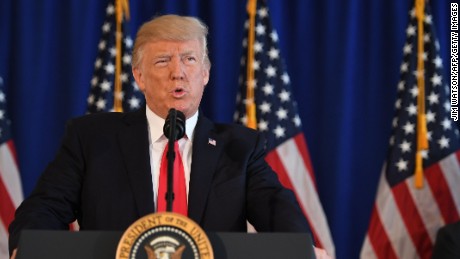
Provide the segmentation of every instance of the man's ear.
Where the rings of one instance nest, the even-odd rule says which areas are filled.
[[[209,80],[210,73],[209,69],[204,69],[203,74],[203,85],[206,86],[208,84]]]
[[[139,88],[143,93],[145,89],[145,85],[143,79],[143,74],[140,68],[138,67],[134,67],[136,68],[132,68],[132,73],[137,85],[138,85]]]

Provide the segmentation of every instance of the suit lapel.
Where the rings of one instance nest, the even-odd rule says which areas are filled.
[[[123,119],[126,125],[125,130],[119,132],[118,138],[130,181],[136,205],[138,209],[140,217],[150,213],[155,212],[155,205],[153,199],[153,188],[151,180],[151,172],[149,151],[148,128],[145,109],[141,109],[133,113],[126,113]],[[216,166],[223,147],[224,142],[214,131],[214,124],[200,114],[194,135],[192,161],[189,188],[188,213],[190,218],[200,224],[206,204]]]
[[[195,130],[193,144],[193,149],[191,170],[189,188],[189,196],[188,213],[189,217],[198,223],[201,223],[201,221],[209,193],[217,162],[223,146],[222,140],[213,132],[214,124],[206,118],[201,115],[201,113]]]
[[[151,172],[149,152],[148,130],[147,121],[144,108],[132,113],[126,113],[123,119],[126,125],[125,130],[120,131],[118,137],[123,158],[125,162],[136,205],[138,209],[140,217],[155,211],[155,208],[153,196],[153,189],[151,179]]]

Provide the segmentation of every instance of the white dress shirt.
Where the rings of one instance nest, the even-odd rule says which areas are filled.
[[[151,169],[154,198],[155,205],[157,206],[160,169],[161,161],[164,150],[168,142],[167,138],[163,132],[163,127],[166,120],[153,113],[147,106],[146,113],[148,123],[149,137],[149,150]],[[198,115],[198,110],[193,116],[186,120],[185,133],[184,137],[179,140],[179,145],[180,153],[184,167],[185,178],[186,184],[187,200],[188,202],[189,185],[192,156],[192,147],[194,130],[197,123]]]

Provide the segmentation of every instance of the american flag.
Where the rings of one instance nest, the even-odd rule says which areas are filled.
[[[417,97],[419,93],[417,86],[417,58],[418,54],[417,39],[419,33],[415,9],[410,11],[410,21],[405,33],[407,37],[403,50],[404,55],[402,64],[400,68],[400,80],[398,86],[398,95],[395,106],[395,114],[389,148],[382,172],[367,234],[361,252],[361,258],[431,258],[432,251],[437,231],[442,225],[459,220],[460,206],[460,195],[459,134],[456,124],[450,120],[450,105],[448,80],[444,81],[442,75],[442,63],[439,53],[439,44],[436,37],[429,7],[425,5],[423,42],[424,50],[423,57],[425,69],[423,74],[425,83],[425,102],[429,149],[422,153],[423,161],[423,189],[416,188],[414,182],[415,154],[417,142]]]
[[[234,119],[237,123],[247,125],[246,107],[247,97],[247,86],[254,88],[254,95],[256,107],[257,129],[265,134],[268,152],[266,160],[277,173],[279,178],[283,185],[294,191],[303,211],[311,226],[316,245],[325,249],[329,255],[334,256],[335,250],[326,218],[317,193],[315,179],[305,139],[302,131],[300,118],[297,111],[297,105],[290,87],[290,80],[280,55],[278,44],[278,35],[272,27],[267,6],[265,1],[258,0],[255,19],[254,58],[253,64],[254,72],[254,81],[248,82],[246,73],[248,56],[244,55],[241,60],[240,90],[237,97],[237,106]],[[247,54],[248,40],[247,38],[243,40],[243,47]],[[249,20],[245,25],[247,33],[249,26]]]
[[[3,81],[0,76],[0,258],[9,258],[8,247],[8,227],[14,217],[15,209],[19,206],[23,199],[23,193],[15,149],[11,134],[10,125],[11,123],[8,117],[6,109],[6,97],[3,90]]]
[[[98,45],[98,55],[94,65],[95,68],[91,82],[91,87],[87,102],[87,113],[114,111],[115,95],[122,99],[122,105],[123,111],[131,111],[140,108],[144,102],[144,98],[142,94],[139,90],[133,78],[131,71],[131,54],[133,45],[133,41],[128,30],[128,24],[123,18],[122,27],[123,34],[121,48],[121,72],[120,77],[122,88],[121,93],[115,94],[114,87],[115,83],[116,63],[116,14],[115,7],[111,2],[106,9],[106,15],[104,23],[102,27],[102,36]]]

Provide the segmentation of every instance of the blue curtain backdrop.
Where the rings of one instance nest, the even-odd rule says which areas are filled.
[[[285,60],[297,101],[317,180],[318,189],[330,226],[338,258],[358,258],[374,200],[378,180],[387,149],[409,9],[414,5],[411,0],[268,0],[272,21],[279,34],[281,53]],[[57,150],[66,120],[84,113],[107,1],[79,0],[0,0],[0,72],[5,84],[25,195],[30,193],[37,179]],[[200,1],[196,0],[132,0],[130,25],[133,38],[139,26],[154,15],[170,13],[198,16],[210,26],[209,45],[212,64],[211,77],[202,105],[205,114],[216,121],[232,122],[239,74],[239,61],[242,54],[243,25],[246,18],[246,0],[229,1],[215,0]],[[445,75],[449,75],[450,0],[430,1],[444,63]]]

